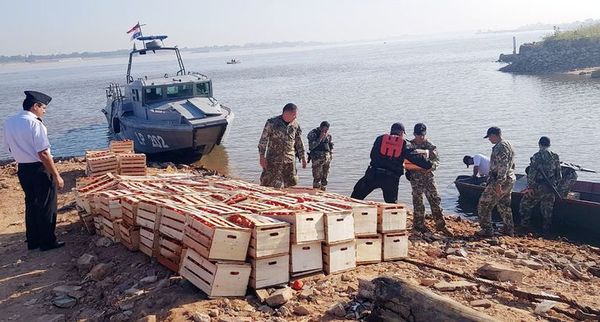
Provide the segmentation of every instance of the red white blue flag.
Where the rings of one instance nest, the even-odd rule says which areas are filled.
[[[142,35],[141,30],[141,28],[139,22],[134,26],[128,31],[127,30],[127,34],[132,34],[131,36],[131,40],[134,40]]]

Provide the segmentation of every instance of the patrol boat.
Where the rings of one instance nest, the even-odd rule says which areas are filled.
[[[135,151],[148,154],[199,158],[211,152],[215,146],[221,143],[234,116],[233,112],[213,98],[213,91],[211,79],[205,75],[199,73],[186,71],[179,49],[175,47],[164,47],[163,42],[168,36],[142,36],[137,38],[143,45],[143,49],[136,49],[135,45],[130,53],[125,85],[111,83],[106,91],[107,105],[102,111],[105,115],[112,134],[118,139],[129,139],[133,141]],[[160,76],[145,76],[135,79],[132,75],[132,63],[134,56],[170,52],[175,54],[179,68],[174,74],[165,73]]]

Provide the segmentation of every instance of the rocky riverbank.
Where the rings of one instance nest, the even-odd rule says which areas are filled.
[[[478,225],[457,217],[448,218],[449,227],[457,236],[452,238],[429,234],[411,237],[410,258],[427,266],[402,261],[360,266],[353,271],[327,276],[321,274],[302,279],[302,287],[263,290],[238,299],[209,299],[191,284],[140,252],[130,252],[120,244],[114,244],[105,238],[88,234],[81,223],[77,211],[72,207],[74,196],[72,192],[76,178],[84,175],[85,163],[80,159],[63,160],[57,165],[66,183],[59,196],[58,237],[68,243],[66,247],[48,252],[26,251],[23,195],[16,177],[14,164],[0,167],[0,191],[4,197],[0,199],[0,283],[0,321],[137,321],[254,321],[346,321],[367,319],[373,308],[373,295],[361,288],[374,278],[385,275],[400,278],[414,285],[428,289],[502,321],[571,321],[577,314],[584,319],[586,315],[564,304],[555,304],[553,309],[534,312],[539,303],[519,297],[505,289],[516,289],[535,294],[543,292],[574,300],[583,307],[600,310],[600,249],[591,246],[571,243],[562,239],[548,240],[532,237],[504,237],[482,240],[471,238]],[[474,276],[481,267],[488,263],[501,264],[510,272],[508,280],[492,282],[505,290],[464,277]],[[149,168],[150,174],[179,171],[205,172],[205,170],[170,164],[155,164],[156,168]],[[439,267],[453,273],[443,272],[429,266]]]
[[[583,38],[581,39],[548,39],[544,41],[524,44],[520,46],[518,54],[500,55],[499,61],[510,63],[499,70],[501,71],[522,74],[541,74],[566,72],[578,69],[590,68],[600,66],[600,38]]]

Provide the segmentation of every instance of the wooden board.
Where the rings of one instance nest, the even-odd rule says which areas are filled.
[[[251,237],[251,229],[240,227],[220,217],[214,215],[206,214],[204,215],[187,216],[183,239],[184,245],[192,249],[202,256],[210,260],[218,260],[245,261]]]
[[[247,211],[228,205],[224,204],[219,204],[215,203],[213,204],[199,205],[195,207],[205,212],[220,216],[228,215],[232,214],[247,213]]]
[[[180,268],[180,264],[182,253],[182,245],[181,241],[174,239],[164,235],[160,235],[158,245],[157,261],[169,269],[174,272],[179,272]]]
[[[383,261],[390,261],[408,257],[408,235],[405,231],[404,233],[388,233],[382,235],[382,244],[383,252],[382,257]]]
[[[381,233],[400,232],[406,230],[406,221],[407,213],[405,205],[401,204],[378,204],[378,232]]]
[[[183,252],[181,267],[178,273],[204,292],[209,297],[213,297],[236,296],[240,297],[245,296],[251,271],[251,266],[247,263],[219,262],[212,262],[203,257],[192,249],[185,249]]]
[[[355,240],[333,245],[323,245],[323,263],[324,271],[328,274],[338,273],[350,270],[356,268],[356,259]]]
[[[112,140],[114,141],[110,141],[109,148],[110,152],[117,153],[130,153],[134,151],[134,144],[132,140]]]
[[[381,262],[382,258],[382,236],[376,236],[374,237],[357,237],[355,241],[356,243],[356,264],[368,264]]]
[[[317,241],[313,242],[301,244],[291,244],[290,265],[290,272],[293,277],[307,274],[311,274],[323,270],[322,249],[321,242]]]
[[[288,253],[284,255],[258,259],[249,259],[252,267],[252,271],[249,282],[250,287],[257,289],[263,288],[276,285],[285,284],[289,283],[289,265],[290,257]]]
[[[206,214],[199,210],[185,205],[167,204],[159,206],[161,215],[159,230],[160,233],[175,239],[179,241],[183,241],[184,230],[187,216],[200,215]]]
[[[139,249],[140,233],[140,227],[130,225],[123,220],[118,221],[119,229],[119,234],[120,242],[128,249],[132,251],[136,251]]]
[[[269,211],[260,213],[263,215],[287,222],[291,224],[290,241],[295,244],[306,243],[325,240],[325,228],[324,224],[323,213],[319,212],[296,211],[292,210],[279,210],[275,211]]]
[[[271,257],[277,255],[289,254],[290,246],[290,224],[273,218],[254,214],[237,214],[226,216],[227,220],[239,226],[252,229],[252,234],[248,250],[248,256],[252,258],[258,258]]]
[[[148,229],[144,227],[140,227],[140,233],[139,250],[143,253],[151,257],[156,257],[157,253],[157,249],[158,241],[157,234],[155,234],[153,230]]]

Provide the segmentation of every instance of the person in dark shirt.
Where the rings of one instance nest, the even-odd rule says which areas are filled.
[[[406,159],[418,166],[426,170],[432,168],[432,163],[416,152],[409,141],[404,138],[405,130],[402,123],[394,123],[391,127],[390,134],[386,134],[378,136],[375,141],[371,150],[370,156],[371,162],[364,175],[355,185],[351,197],[357,199],[363,199],[367,196],[374,190],[378,188],[382,189],[385,202],[390,203],[396,203],[397,201],[399,179],[404,173],[404,160]]]

